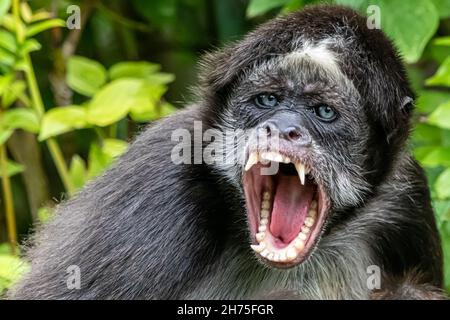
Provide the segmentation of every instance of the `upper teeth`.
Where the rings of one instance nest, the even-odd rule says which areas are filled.
[[[268,152],[264,152],[258,153],[256,150],[250,153],[249,157],[245,166],[245,172],[251,169],[253,165],[254,165],[261,161],[263,162],[270,161],[282,163],[294,163],[295,167],[297,171],[302,185],[306,184],[305,183],[305,177],[309,172],[308,168],[304,164],[299,161],[293,161],[288,157],[277,152],[272,151]]]
[[[248,171],[253,165],[258,163],[259,162],[259,158],[258,153],[254,152],[252,152],[249,157],[247,163],[245,167],[245,171]]]
[[[317,215],[317,203],[314,199],[310,205],[310,209],[299,233],[295,239],[286,247],[282,249],[275,248],[267,237],[268,228],[269,222],[268,217],[271,204],[271,195],[269,191],[263,192],[259,222],[258,232],[256,236],[257,245],[251,245],[251,248],[265,258],[275,262],[289,262],[295,260],[304,249],[306,240],[307,240],[311,231],[311,228],[315,223]]]
[[[290,163],[291,162],[289,158],[280,154],[276,152],[263,152],[259,155],[262,160],[278,162],[286,163]]]
[[[297,171],[302,185],[304,185],[305,181],[305,171],[306,171],[305,167],[306,166],[301,163],[295,163],[295,166]]]

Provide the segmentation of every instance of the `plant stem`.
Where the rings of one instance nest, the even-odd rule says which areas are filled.
[[[69,195],[72,195],[75,189],[70,178],[68,169],[66,164],[61,150],[59,146],[54,138],[49,138],[51,139],[46,140],[47,146],[49,150],[57,169],[65,188]],[[37,83],[36,77],[33,68],[29,55],[27,54],[25,58],[25,62],[27,67],[26,76],[27,82],[30,90],[31,96],[33,102],[32,104],[38,114],[39,118],[42,118],[45,112],[45,110],[40,93]]]
[[[2,182],[3,196],[5,207],[7,231],[12,253],[12,254],[16,254],[17,238],[17,233],[15,215],[14,208],[13,199],[10,180],[8,175],[7,166],[7,161],[6,148],[3,143],[0,147],[0,165],[2,173]]]
[[[68,169],[64,158],[61,150],[55,139],[51,138],[46,141],[49,150],[51,154],[61,179],[69,195],[73,195],[75,188],[70,177]]]
[[[68,194],[72,195],[75,189],[70,178],[69,172],[66,164],[61,150],[59,146],[54,138],[49,138],[51,139],[46,140],[47,145],[61,179]],[[30,90],[31,96],[33,102],[32,104],[38,114],[39,118],[42,118],[45,112],[45,110],[42,99],[39,89],[31,60],[28,54],[25,57],[25,63],[27,67],[26,76],[27,82]]]
[[[69,172],[60,148],[55,139],[50,138],[46,142],[49,150],[64,186],[69,195],[73,194],[75,189],[69,175]],[[37,82],[30,56],[27,52],[24,57],[26,68],[25,75],[30,92],[33,106],[39,118],[41,119],[45,113],[45,109]],[[14,0],[13,5],[13,14],[18,26],[21,22],[20,19],[19,10],[20,0]],[[24,41],[23,36],[17,32],[17,39],[20,44]]]

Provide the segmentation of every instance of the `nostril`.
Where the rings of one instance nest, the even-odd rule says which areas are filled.
[[[300,131],[294,128],[292,128],[288,130],[288,135],[291,140],[297,140],[301,138],[301,133],[299,132]]]
[[[264,125],[263,129],[265,132],[267,136],[271,136],[272,132],[271,125],[269,124],[265,124],[267,125]]]

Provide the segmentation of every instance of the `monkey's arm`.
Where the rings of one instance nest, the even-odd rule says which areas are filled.
[[[379,195],[363,210],[364,219],[367,223],[367,236],[377,264],[380,266],[382,274],[381,290],[375,291],[371,297],[375,299],[444,299],[446,294],[441,290],[442,284],[442,255],[439,236],[433,212],[425,174],[417,162],[408,155],[404,154],[395,165],[393,172],[380,187],[378,191]]]
[[[449,298],[442,289],[420,280],[420,275],[415,274],[406,275],[403,279],[397,279],[393,278],[384,280],[383,289],[375,291],[371,294],[371,299],[378,300],[445,300]]]
[[[215,205],[218,200],[210,197],[212,187],[197,177],[191,166],[173,164],[170,157],[173,144],[171,137],[173,130],[190,127],[197,116],[197,111],[191,108],[161,121],[141,134],[115,166],[89,184],[75,197],[60,205],[54,218],[37,233],[33,246],[28,255],[32,268],[9,294],[10,298],[25,299],[126,299],[149,298],[174,298],[191,281],[195,281],[196,274],[202,271],[215,251],[209,245],[210,237],[209,230],[204,224],[204,205]],[[71,266],[79,267],[81,288],[71,289],[67,285],[70,275],[67,270]]]

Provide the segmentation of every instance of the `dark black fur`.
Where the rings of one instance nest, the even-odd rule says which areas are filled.
[[[151,126],[139,136],[113,168],[87,186],[76,196],[59,207],[56,217],[37,233],[35,246],[30,252],[31,270],[10,293],[10,298],[27,299],[163,299],[186,298],[252,298],[269,291],[274,292],[295,289],[296,280],[300,285],[300,298],[369,298],[371,294],[352,289],[362,287],[360,278],[345,278],[346,272],[359,263],[356,256],[345,260],[349,249],[365,247],[386,277],[399,279],[393,290],[391,284],[382,298],[393,296],[425,297],[409,282],[406,286],[401,280],[411,272],[423,275],[414,282],[421,293],[428,286],[442,287],[442,267],[440,243],[430,202],[426,179],[421,169],[404,150],[409,133],[410,106],[405,104],[405,97],[413,98],[404,69],[391,44],[379,30],[367,30],[365,19],[351,10],[339,7],[313,7],[266,23],[236,44],[205,58],[198,103]],[[364,148],[367,155],[359,164],[364,170],[360,175],[370,187],[357,204],[342,203],[331,208],[333,213],[318,248],[302,268],[309,273],[267,269],[258,262],[249,248],[245,209],[240,182],[233,183],[223,177],[217,168],[205,165],[173,165],[170,156],[174,143],[170,138],[174,129],[185,128],[192,131],[193,120],[203,121],[204,129],[223,126],[221,117],[230,106],[230,100],[239,98],[239,84],[245,83],[245,75],[262,62],[293,51],[295,41],[305,36],[312,42],[338,36],[346,40],[330,49],[339,54],[339,65],[344,74],[351,80],[362,98],[361,111],[366,119],[363,124],[368,131]],[[69,290],[66,285],[67,269],[71,264],[81,267],[81,290]],[[333,247],[344,255],[336,259],[328,249]],[[341,286],[323,282],[326,275]],[[319,270],[326,261],[330,270]],[[307,288],[321,288],[320,295]],[[396,289],[406,288],[402,296]],[[290,272],[288,281],[283,272]]]

